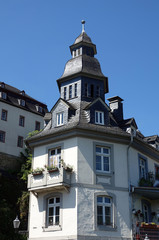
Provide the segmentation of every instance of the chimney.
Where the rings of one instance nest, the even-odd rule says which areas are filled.
[[[123,99],[118,96],[113,97],[106,99],[109,101],[109,105],[111,112],[113,115],[116,121],[118,122],[123,120],[123,102],[122,104]]]

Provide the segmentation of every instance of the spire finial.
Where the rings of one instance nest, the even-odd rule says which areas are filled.
[[[83,20],[81,21],[82,25],[82,33],[85,32],[85,20]]]

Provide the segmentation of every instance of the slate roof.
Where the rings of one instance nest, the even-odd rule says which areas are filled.
[[[25,109],[24,110],[32,112],[37,114],[40,115],[44,116],[47,111],[48,113],[47,105],[43,104],[43,103],[38,101],[31,97],[27,94],[26,94],[24,90],[20,90],[7,84],[3,82],[0,82],[0,92],[6,92],[7,94],[7,99],[0,98],[0,102],[1,101],[19,108]],[[25,106],[20,105],[19,102],[20,98],[21,99],[25,100]],[[43,109],[42,113],[37,111],[36,105],[37,106],[43,107],[41,108]],[[4,88],[3,86],[4,84]]]

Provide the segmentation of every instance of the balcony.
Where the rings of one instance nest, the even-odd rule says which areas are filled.
[[[144,240],[146,235],[148,236],[148,239],[153,240],[158,240],[159,238],[159,225],[147,224],[140,224],[139,227],[139,231],[140,232],[136,233],[136,235],[135,239],[137,240],[141,239],[139,240]]]
[[[35,175],[31,174],[28,175],[28,190],[36,193],[50,191],[62,190],[66,190],[68,192],[70,187],[71,181],[71,172],[67,171],[65,168],[61,167],[55,171],[51,171],[49,172],[46,170],[40,173]]]

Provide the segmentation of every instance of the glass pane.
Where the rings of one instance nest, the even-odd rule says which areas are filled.
[[[109,157],[104,157],[104,164],[108,164],[109,162]]]
[[[59,225],[59,216],[56,216],[55,219],[55,225]]]
[[[109,149],[107,148],[103,148],[103,153],[105,154],[109,154]]]
[[[101,160],[101,156],[96,156],[96,170],[102,170]]]
[[[102,123],[102,119],[103,113],[100,113],[100,123]]]
[[[110,207],[105,207],[105,215],[110,215]]]
[[[110,203],[110,198],[105,197],[105,203]]]
[[[111,221],[109,216],[106,216],[105,219],[105,224],[107,225],[111,225]]]
[[[98,122],[98,113],[97,111],[95,115],[96,120],[95,120],[97,124]]]
[[[57,150],[57,154],[60,154],[61,152],[61,148],[58,148]]]
[[[53,217],[49,217],[49,225],[53,225]]]
[[[58,196],[56,199],[56,203],[60,203],[60,198]]]
[[[51,150],[51,155],[55,155],[55,149],[53,150]]]
[[[97,153],[101,153],[101,147],[96,147],[96,151]]]
[[[97,206],[97,213],[98,217],[100,214],[102,217],[103,213],[103,207],[101,206]]]
[[[99,225],[103,225],[103,217],[101,216],[97,216],[97,224]]]
[[[54,198],[50,198],[52,199],[49,199],[49,204],[53,204],[54,202]]]
[[[98,203],[102,203],[103,201],[103,197],[97,197],[97,201]]]
[[[52,207],[50,208],[49,209],[49,216],[53,216],[54,212],[54,208]]]
[[[59,216],[60,207],[56,207],[56,216]]]

